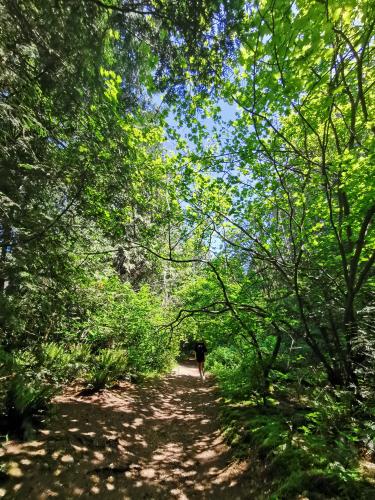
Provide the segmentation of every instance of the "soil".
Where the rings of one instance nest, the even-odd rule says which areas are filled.
[[[81,396],[78,388],[71,387],[53,401],[53,414],[35,434],[35,439],[26,442],[8,441],[0,449],[4,472],[0,476],[0,497],[13,499],[80,498],[121,499],[228,499],[235,500],[262,498],[261,487],[252,480],[251,461],[239,461],[234,459],[221,434],[218,420],[219,398],[213,379],[200,380],[195,362],[181,364],[169,375],[162,379],[149,380],[140,384],[120,383],[116,389],[105,390],[90,396]]]

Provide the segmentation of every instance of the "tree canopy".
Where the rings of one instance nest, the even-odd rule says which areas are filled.
[[[4,415],[19,426],[33,414],[32,405],[17,406],[17,394],[44,401],[75,376],[96,390],[122,376],[169,370],[183,343],[188,346],[196,336],[205,338],[210,351],[208,362],[227,401],[247,401],[247,405],[282,408],[277,415],[251,415],[247,421],[254,444],[264,443],[267,436],[278,436],[265,452],[269,461],[310,450],[313,456],[303,471],[328,468],[330,477],[357,484],[348,464],[360,455],[358,443],[372,454],[375,374],[374,285],[375,237],[374,129],[374,3],[370,0],[289,1],[283,0],[240,1],[106,0],[24,1],[0,0],[0,55],[2,70],[0,77],[0,367],[7,381],[2,391]],[[279,488],[279,499],[302,493],[304,482]],[[302,421],[295,426],[281,410],[294,406]],[[324,386],[325,403],[316,395],[319,387]],[[325,448],[330,439],[335,443],[331,456]],[[333,423],[338,414],[343,421],[341,430]],[[310,437],[321,426],[320,442]],[[259,421],[263,432],[251,434]],[[310,404],[307,417],[302,404]]]

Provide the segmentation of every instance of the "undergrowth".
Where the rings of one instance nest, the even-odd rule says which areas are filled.
[[[374,459],[374,438],[373,409],[371,405],[358,405],[351,392],[335,390],[329,386],[317,387],[313,367],[309,372],[306,366],[300,369],[296,368],[290,376],[280,372],[272,373],[271,391],[265,406],[258,392],[257,368],[251,367],[252,359],[238,358],[232,354],[226,357],[224,352],[219,352],[219,356],[211,356],[208,365],[217,378],[223,399],[222,420],[225,435],[238,457],[256,456],[264,472],[272,500],[297,499],[300,495],[311,499],[374,499],[375,489],[360,474],[359,461],[363,452]],[[306,379],[310,382],[307,386],[302,382]],[[221,362],[223,356],[226,362]]]
[[[125,375],[127,367],[127,352],[121,349],[103,349],[96,355],[90,368],[87,373],[86,378],[87,385],[94,390],[98,390],[111,385],[117,381],[120,378]]]

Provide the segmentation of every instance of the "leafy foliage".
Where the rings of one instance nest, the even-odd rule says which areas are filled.
[[[86,380],[89,387],[95,391],[110,385],[126,373],[127,363],[127,355],[126,351],[119,349],[102,349],[94,358],[91,369],[87,372]]]
[[[226,436],[234,447],[238,456],[247,456],[249,448],[257,450],[258,459],[265,463],[270,487],[273,492],[272,498],[295,498],[304,492],[313,498],[330,498],[336,496],[344,498],[365,498],[372,490],[372,486],[361,478],[357,465],[357,451],[356,446],[361,434],[357,420],[352,417],[349,404],[338,393],[333,399],[329,394],[320,399],[311,401],[312,406],[304,406],[300,404],[287,404],[285,400],[278,401],[276,405],[259,410],[253,401],[233,403],[224,409],[223,420]]]
[[[42,384],[39,380],[33,381],[27,381],[20,376],[16,376],[11,382],[8,387],[5,400],[5,413],[9,429],[16,432],[22,431],[23,435],[27,437],[27,432],[34,419],[41,415],[47,409],[51,399],[55,393],[54,388],[49,385]]]
[[[78,377],[97,390],[128,374],[167,371],[172,365],[181,345],[203,336],[209,348],[208,367],[215,374],[226,403],[228,436],[242,454],[255,445],[274,481],[275,498],[292,498],[302,494],[349,497],[359,496],[362,487],[357,468],[359,449],[373,457],[374,376],[374,173],[374,37],[373,6],[371,0],[318,2],[276,0],[175,2],[171,0],[145,1],[69,0],[65,2],[0,0],[0,56],[3,68],[0,78],[0,356],[2,413],[20,429],[44,409],[57,388]]]
[[[215,259],[210,259],[210,266],[217,279],[217,290],[251,342],[259,358],[263,357],[256,331],[248,325],[257,323],[257,330],[306,344],[315,358],[322,364],[332,385],[347,386],[361,393],[356,372],[365,360],[356,354],[354,347],[359,336],[359,311],[372,300],[373,232],[371,222],[374,215],[372,170],[373,130],[373,87],[365,83],[372,72],[373,25],[367,18],[370,3],[365,1],[351,8],[352,3],[332,2],[326,9],[322,3],[292,2],[250,2],[239,36],[240,45],[227,76],[219,77],[211,98],[194,87],[180,115],[192,127],[188,143],[181,138],[176,159],[177,191],[184,204],[185,217],[197,239],[215,250]],[[235,107],[235,120],[215,120],[213,133],[209,134],[206,118],[210,113],[220,117],[217,110],[225,101]],[[269,360],[264,358],[261,363],[267,376]]]

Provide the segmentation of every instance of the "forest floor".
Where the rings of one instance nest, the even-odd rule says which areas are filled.
[[[195,363],[187,362],[177,366],[173,372],[164,378],[148,380],[139,384],[121,383],[114,389],[102,391],[90,396],[81,396],[77,387],[71,387],[53,401],[53,414],[35,434],[35,439],[26,442],[8,441],[0,449],[1,459],[7,471],[7,479],[0,483],[0,497],[16,499],[74,498],[127,499],[229,499],[234,500],[266,498],[261,484],[252,477],[255,467],[251,460],[241,461],[234,459],[219,430],[219,397],[213,380],[200,381]]]

